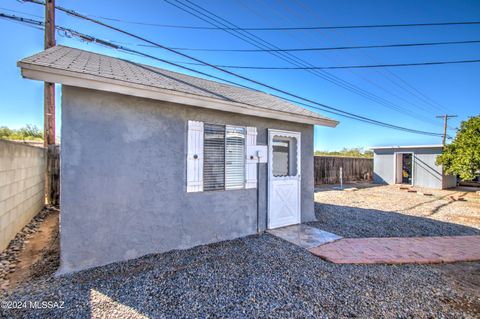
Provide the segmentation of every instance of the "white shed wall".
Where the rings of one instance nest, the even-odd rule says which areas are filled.
[[[400,148],[374,149],[374,182],[380,184],[395,184],[395,153],[414,153],[413,176],[413,186],[440,189],[456,187],[456,176],[443,175],[443,169],[441,165],[435,165],[436,157],[442,153],[442,148]]]

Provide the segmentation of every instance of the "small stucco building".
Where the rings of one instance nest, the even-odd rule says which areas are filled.
[[[439,189],[451,188],[456,186],[457,181],[455,176],[444,174],[442,166],[436,164],[436,159],[438,155],[442,154],[443,149],[443,145],[419,145],[415,146],[386,146],[372,147],[374,154],[374,171],[373,182],[380,184],[402,184],[420,187]]]
[[[265,230],[314,220],[313,125],[335,127],[338,122],[263,92],[228,85],[129,61],[63,46],[57,46],[22,60],[18,64],[25,78],[62,84],[61,173],[61,216],[60,221],[61,264],[59,273],[66,273],[155,253],[237,238]]]

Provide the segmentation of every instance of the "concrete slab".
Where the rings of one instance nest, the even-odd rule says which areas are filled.
[[[480,236],[447,236],[443,237],[421,237],[389,238],[353,238],[343,239],[324,245],[308,249],[311,253],[329,261],[340,264],[405,264],[409,263],[422,264],[440,263],[470,261],[476,261],[480,260]]]
[[[266,231],[273,235],[290,242],[303,248],[308,249],[319,246],[343,238],[339,236],[304,224],[299,224],[270,230]]]

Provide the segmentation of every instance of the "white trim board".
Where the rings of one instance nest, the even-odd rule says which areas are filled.
[[[368,149],[375,150],[379,150],[398,149],[411,149],[430,148],[442,148],[445,146],[441,145],[418,145],[414,146],[385,146],[371,147]]]

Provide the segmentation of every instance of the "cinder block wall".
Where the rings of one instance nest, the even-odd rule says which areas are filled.
[[[44,206],[45,201],[44,190],[44,176],[46,164],[46,152],[43,148],[30,146],[10,141],[0,140],[0,252],[4,250],[15,236]]]

